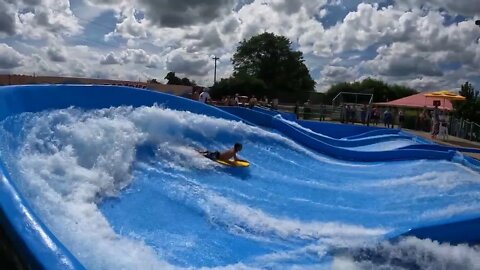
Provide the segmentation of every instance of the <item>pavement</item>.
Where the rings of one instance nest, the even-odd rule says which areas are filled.
[[[431,138],[431,134],[426,132],[406,129],[402,129],[405,131],[416,135],[439,144],[448,146],[459,147],[473,148],[480,149],[480,143],[471,141],[453,136],[448,136],[448,139],[444,140],[439,139],[441,138],[433,139]],[[472,153],[464,153],[464,154],[480,160],[480,154]]]

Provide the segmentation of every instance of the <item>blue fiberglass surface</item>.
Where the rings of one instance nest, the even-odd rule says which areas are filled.
[[[229,120],[177,110],[171,102],[170,109],[163,108],[160,97],[156,106],[147,101],[132,108],[118,104],[114,106],[47,108],[8,115],[1,123],[0,148],[3,161],[20,193],[27,199],[33,211],[53,234],[87,269],[155,269],[217,267],[273,269],[339,267],[343,268],[378,266],[376,261],[368,262],[356,259],[352,250],[352,260],[345,259],[349,252],[337,255],[336,250],[350,250],[383,242],[384,237],[390,233],[480,213],[480,176],[478,172],[451,161],[421,160],[414,161],[365,163],[340,161],[314,152],[285,137],[279,132],[273,132],[236,121],[234,117],[228,115]],[[432,241],[409,238],[397,244],[383,243],[382,251],[389,250],[386,257],[399,252],[415,265],[439,268],[449,264],[464,269],[474,268],[479,258],[477,249],[461,246],[441,245]],[[196,149],[223,150],[238,141],[245,144],[240,156],[252,162],[248,169],[224,168],[196,153]],[[386,265],[395,268],[395,260],[386,260]],[[415,250],[416,254],[404,253],[404,249]],[[212,110],[211,114],[220,117],[222,113]]]

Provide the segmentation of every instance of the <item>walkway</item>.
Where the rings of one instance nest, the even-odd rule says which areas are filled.
[[[431,138],[431,134],[426,132],[406,129],[402,130],[435,142],[436,143],[448,146],[460,147],[475,148],[480,149],[480,143],[467,140],[453,136],[449,136],[447,140],[444,141],[440,139],[433,139]],[[479,160],[480,160],[480,154],[470,153],[464,153],[464,154],[475,158]]]

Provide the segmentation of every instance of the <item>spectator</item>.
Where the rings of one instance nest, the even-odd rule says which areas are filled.
[[[227,106],[229,105],[230,100],[230,96],[226,96],[222,101],[222,105]]]
[[[272,101],[272,109],[277,110],[278,108],[279,101],[278,98],[274,98]]]
[[[351,123],[354,124],[356,123],[357,117],[357,111],[356,106],[352,106],[351,111]]]
[[[235,95],[234,101],[235,99],[235,106],[238,106],[240,103],[239,95],[237,92]]]
[[[375,107],[374,106],[370,113],[370,117],[372,121],[375,125],[376,127],[378,124],[379,120],[379,116],[378,109]]]
[[[393,128],[392,118],[392,114],[388,108],[384,111],[384,126],[387,128],[391,128],[389,127]]]
[[[367,111],[367,107],[368,106],[364,105],[361,110],[361,121],[364,126],[366,123]]]
[[[439,119],[440,124],[439,127],[439,135],[442,139],[443,140],[447,140],[448,138],[448,123],[449,119],[447,111],[443,112],[444,111],[440,112]]]
[[[299,103],[298,100],[295,104],[294,111],[295,116],[296,114],[296,119],[298,119],[299,111]]]
[[[304,104],[304,108],[303,119],[310,119],[311,115],[310,100],[307,100]]]
[[[193,90],[192,93],[192,100],[199,101],[199,94],[197,90]]]
[[[405,120],[404,110],[402,108],[399,112],[398,117],[398,124],[400,129],[403,128]]]
[[[440,121],[439,116],[440,116],[438,106],[435,106],[434,111],[433,109],[432,126],[432,131],[431,136],[434,140],[436,138],[439,132],[440,125]]]
[[[320,121],[325,121],[326,116],[327,112],[326,106],[322,104],[320,107]]]
[[[346,121],[346,108],[344,104],[340,105],[340,119],[341,123],[345,123]]]
[[[260,101],[260,105],[265,106],[265,107],[268,106],[269,102],[268,98],[266,97],[268,96],[264,96],[262,100]]]
[[[352,110],[350,106],[351,105],[347,105],[345,111],[346,124],[350,123],[351,121]]]
[[[238,105],[237,100],[236,98],[232,96],[231,98],[230,96],[229,102],[229,106],[236,106]]]
[[[252,95],[252,96],[249,101],[249,107],[250,109],[254,108],[257,104],[258,102],[255,96],[256,95]]]
[[[208,91],[209,90],[208,88],[204,88],[204,89],[200,95],[199,97],[199,101],[202,103],[210,103],[211,98]]]

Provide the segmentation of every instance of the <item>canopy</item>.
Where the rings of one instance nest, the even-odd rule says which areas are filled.
[[[452,101],[462,101],[466,99],[465,97],[461,96],[446,90],[442,90],[444,91],[439,91],[425,94],[426,97],[430,97],[434,98],[445,99]]]
[[[392,107],[401,108],[411,108],[420,109],[424,108],[433,109],[433,101],[440,101],[439,109],[444,110],[452,111],[453,109],[452,103],[449,99],[441,97],[442,98],[426,96],[426,93],[420,93],[414,95],[399,99],[390,102],[380,103],[375,103],[375,105],[380,106]]]

